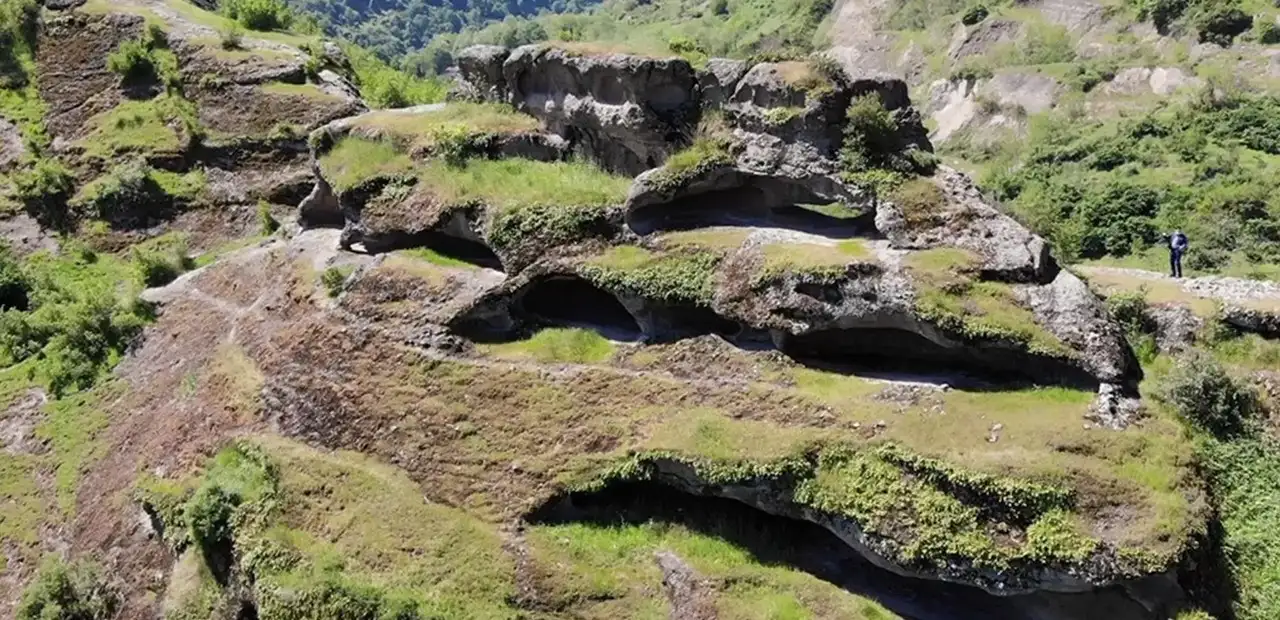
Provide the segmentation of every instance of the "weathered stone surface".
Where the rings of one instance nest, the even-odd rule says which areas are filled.
[[[458,99],[477,101],[506,101],[509,95],[506,80],[503,73],[503,65],[511,53],[506,47],[488,45],[475,45],[462,50],[456,58],[460,81],[459,90],[452,94]]]
[[[735,91],[738,83],[746,73],[749,66],[745,61],[721,58],[712,58],[707,62],[707,66],[698,75],[698,81],[704,108],[712,109],[721,107]]]
[[[503,66],[503,75],[510,93],[510,100],[518,108],[545,122],[549,130],[567,138],[576,150],[609,170],[635,175],[659,165],[686,142],[699,116],[700,103],[695,72],[687,61],[678,58],[656,59],[614,54],[599,56],[586,56],[544,45],[530,45],[515,49]]]
[[[899,249],[923,249],[946,246],[960,247],[971,251],[983,257],[982,270],[987,277],[1012,282],[1052,282],[1060,271],[1044,241],[987,202],[970,177],[942,166],[934,179],[946,198],[937,211],[920,214],[904,214],[901,208],[889,201],[880,201],[876,218],[877,228]]]

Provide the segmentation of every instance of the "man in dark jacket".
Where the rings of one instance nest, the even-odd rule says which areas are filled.
[[[1183,275],[1181,261],[1188,248],[1188,240],[1186,235],[1182,231],[1178,230],[1170,235],[1169,242],[1171,273],[1172,278],[1181,278]]]

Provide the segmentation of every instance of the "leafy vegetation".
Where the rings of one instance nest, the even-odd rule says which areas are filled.
[[[714,294],[714,276],[721,257],[713,253],[700,251],[690,248],[678,248],[671,251],[658,253],[636,246],[617,246],[579,266],[579,274],[603,288],[670,303],[682,303],[709,306]]]
[[[120,75],[124,83],[160,83],[173,93],[181,89],[181,76],[176,55],[169,50],[167,35],[158,24],[150,23],[140,38],[123,42],[116,51],[110,54],[107,59],[107,69]]]
[[[416,484],[394,469],[351,453],[322,453],[283,440],[238,441],[216,454],[200,478],[193,483],[150,480],[141,492],[166,520],[166,528],[185,528],[215,575],[234,561],[251,580],[260,618],[268,620],[465,617],[506,618],[504,596],[513,589],[511,568],[501,550],[498,535],[455,510],[424,502]]]
[[[328,267],[321,275],[320,279],[329,297],[334,298],[340,296],[343,290],[347,279],[351,273],[351,268],[335,267]]]
[[[1178,362],[1166,378],[1166,385],[1163,396],[1179,414],[1191,424],[1219,438],[1228,439],[1242,434],[1253,425],[1258,406],[1257,397],[1252,387],[1242,384],[1228,374],[1227,370],[1213,358],[1205,355],[1189,355]]]
[[[1024,347],[1034,353],[1056,357],[1071,357],[1076,353],[1037,322],[1032,312],[1023,306],[1009,284],[977,280],[978,257],[964,249],[940,248],[916,252],[908,257],[907,266],[914,276],[917,287],[916,311],[921,317],[962,338],[974,341],[1002,341]]]
[[[545,363],[564,363],[591,364],[604,362],[614,355],[615,347],[610,341],[593,330],[576,328],[547,328],[539,331],[527,340],[497,345],[485,345],[484,350],[489,353],[501,357],[528,358]]]
[[[93,130],[80,142],[88,156],[110,161],[123,153],[178,153],[193,146],[203,139],[205,133],[199,121],[194,104],[178,95],[168,94],[148,100],[133,100],[127,101],[91,119],[89,123]]]
[[[26,590],[17,611],[17,620],[108,620],[114,617],[119,605],[118,595],[107,587],[99,569],[91,564],[79,562],[68,565],[58,558],[50,558],[43,563],[37,577]]]
[[[228,18],[235,20],[248,29],[260,31],[285,30],[292,25],[294,17],[292,11],[283,0],[223,0],[220,4],[222,10]]]
[[[1180,227],[1195,241],[1186,261],[1192,269],[1222,269],[1239,259],[1257,264],[1280,261],[1280,230],[1277,226],[1277,156],[1280,152],[1280,126],[1274,122],[1280,101],[1270,96],[1237,95],[1167,105],[1137,117],[1115,121],[1077,119],[1061,113],[1031,120],[1031,137],[1025,149],[1009,145],[995,154],[978,156],[988,167],[983,182],[1023,220],[1051,240],[1060,257],[1069,260],[1128,256],[1162,243],[1163,235]]]
[[[846,180],[867,186],[876,191],[889,191],[900,185],[914,174],[932,174],[937,162],[932,154],[903,144],[897,121],[885,107],[879,95],[874,93],[856,98],[849,107],[844,142],[840,152],[840,160]]]

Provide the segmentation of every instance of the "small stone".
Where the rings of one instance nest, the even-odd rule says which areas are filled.
[[[996,423],[990,428],[991,432],[998,432],[1002,430],[1003,430],[1004,426],[1000,423]]]
[[[887,423],[885,420],[881,420],[876,422],[875,427],[878,429],[882,429],[887,427]]]

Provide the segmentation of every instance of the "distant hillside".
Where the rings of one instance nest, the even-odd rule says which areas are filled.
[[[437,35],[458,32],[467,28],[479,28],[508,17],[529,17],[545,12],[559,13],[578,12],[597,4],[600,0],[291,0],[291,4],[316,16],[329,32],[354,40],[388,58],[397,58],[426,46]]]

